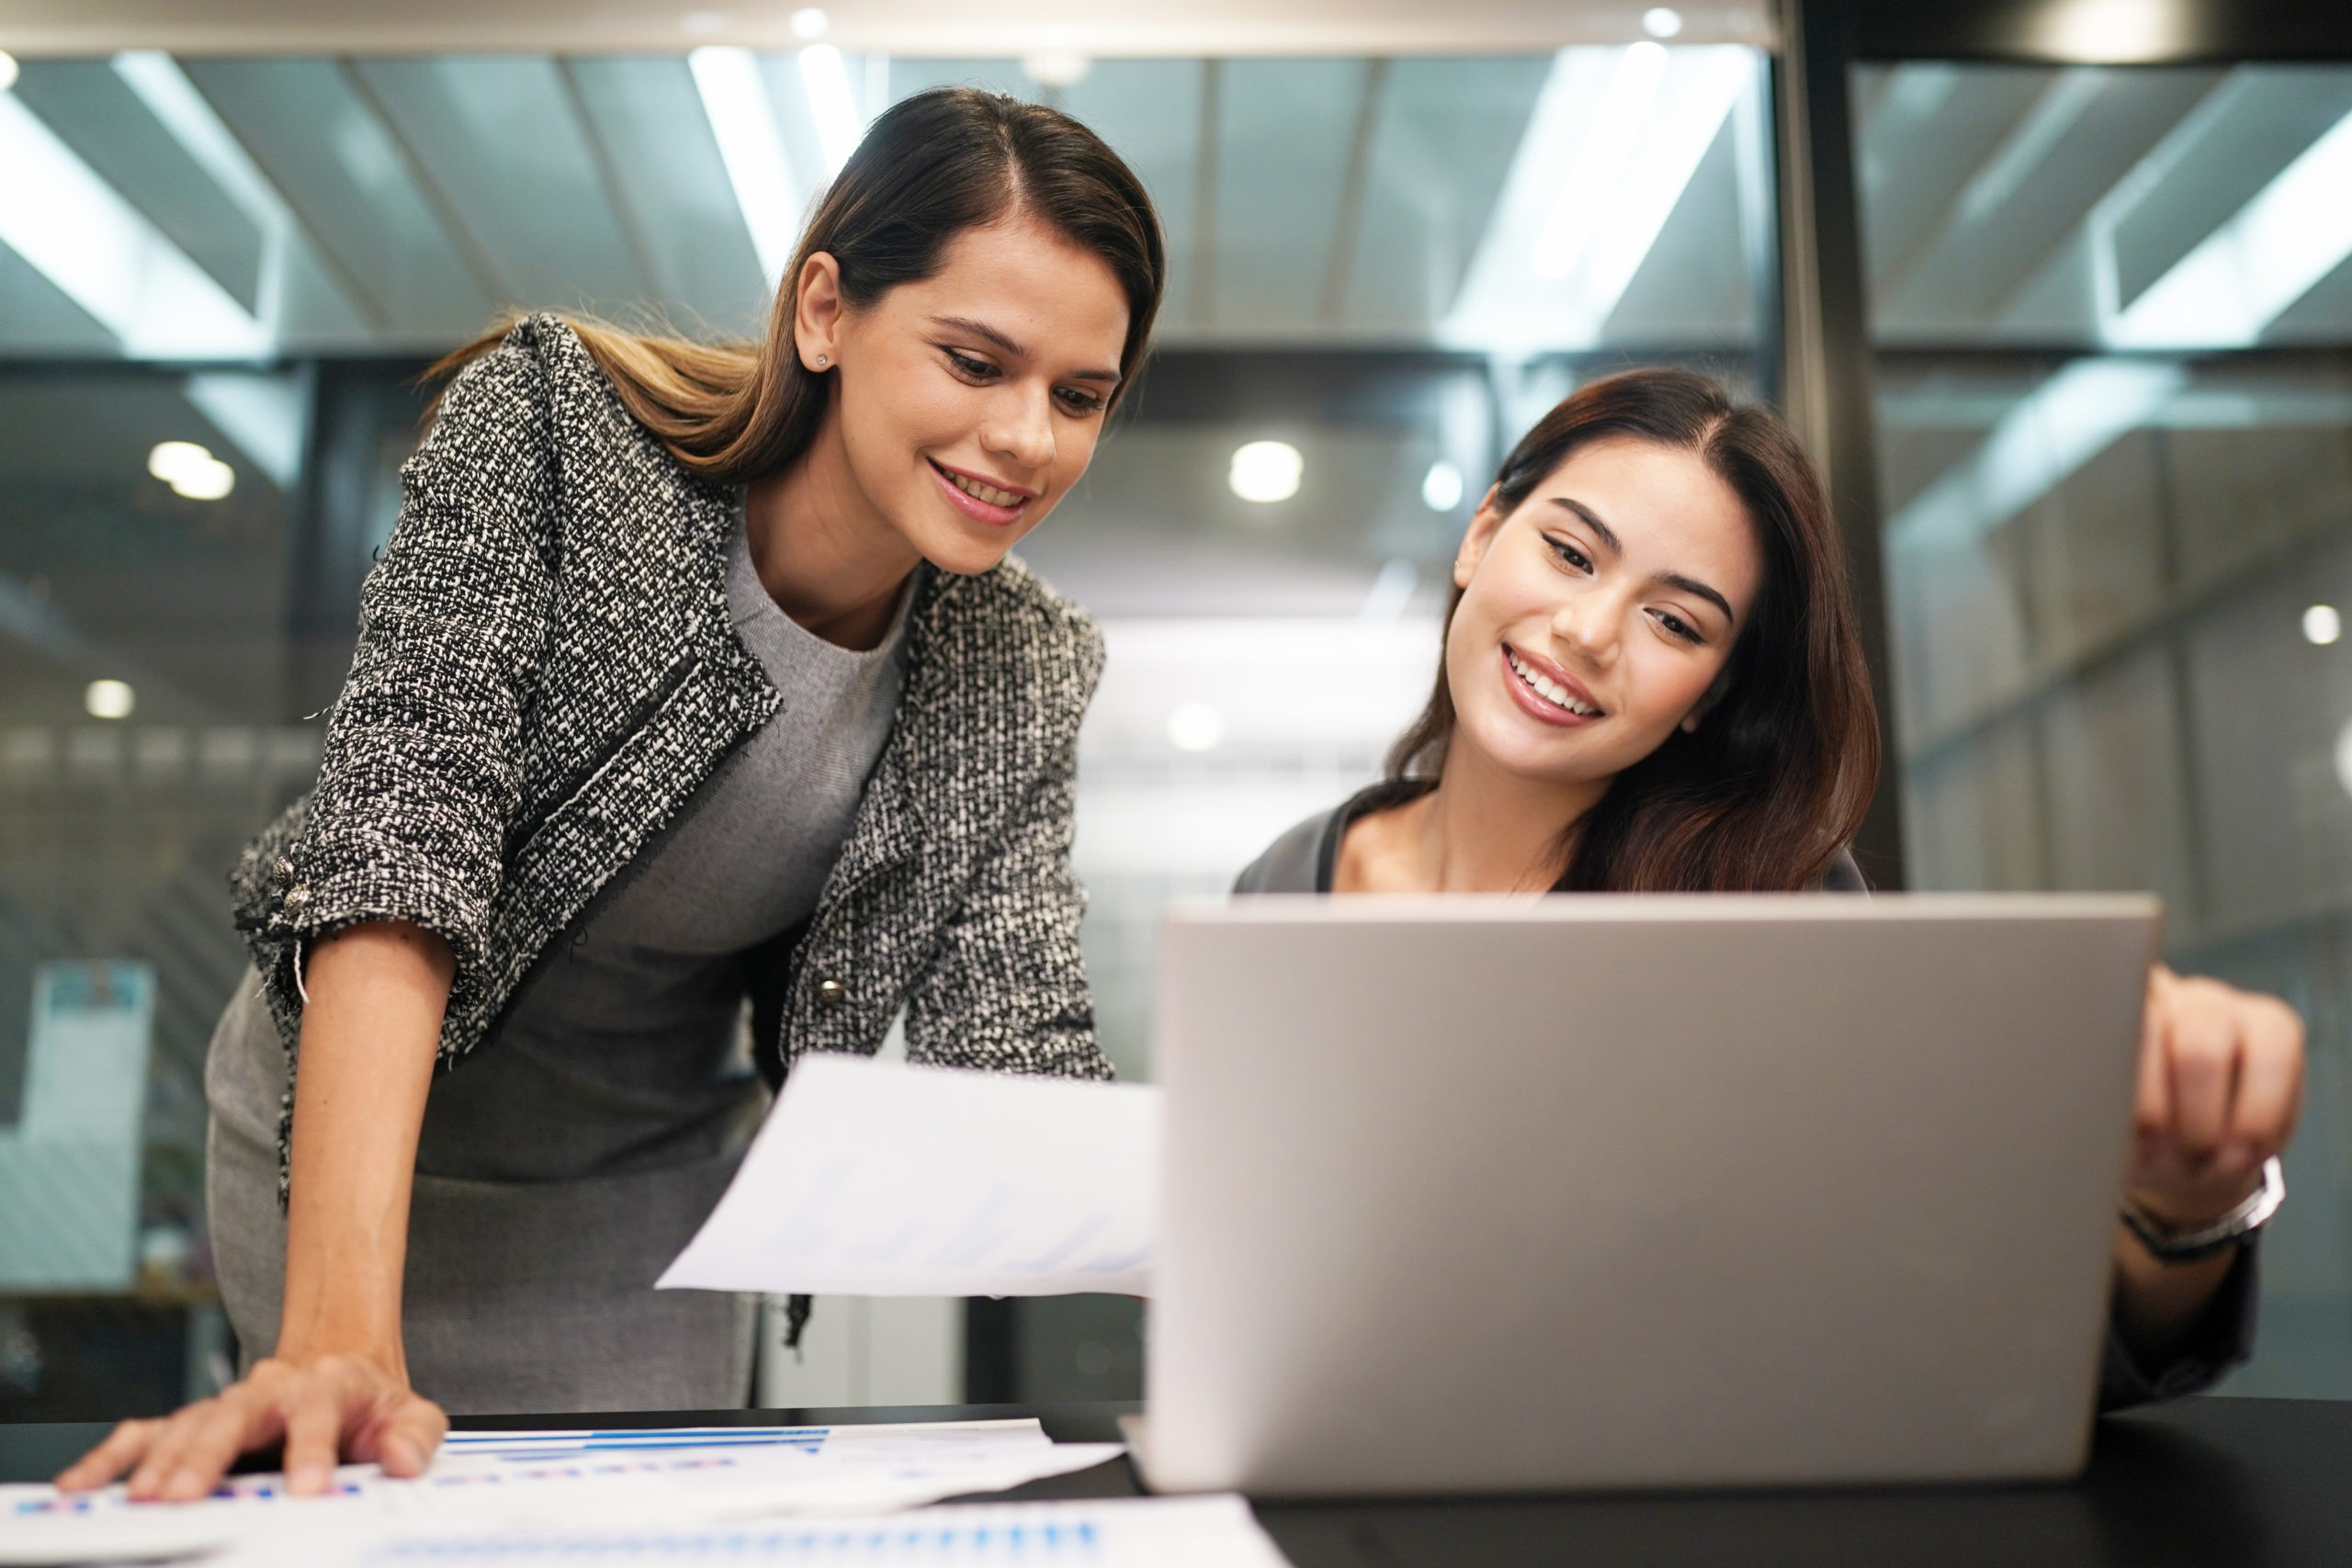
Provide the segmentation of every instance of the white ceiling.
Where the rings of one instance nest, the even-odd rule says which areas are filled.
[[[1635,39],[1649,0],[1007,0],[978,8],[963,0],[833,0],[828,42],[898,55],[1009,55],[1061,48],[1107,56],[1507,52]],[[796,45],[787,18],[803,0],[11,0],[0,9],[0,47],[25,55],[104,53],[124,49],[162,49],[187,54],[387,53],[519,51],[574,54],[674,49],[710,41],[783,49]],[[1771,0],[1714,0],[1679,7],[1686,26],[1678,41],[1769,44],[1772,36]]]

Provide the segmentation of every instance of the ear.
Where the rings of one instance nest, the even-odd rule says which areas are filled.
[[[1453,563],[1453,577],[1456,588],[1466,588],[1484,555],[1507,518],[1499,504],[1497,486],[1490,486],[1470,521]]]
[[[804,367],[813,372],[837,366],[840,360],[838,337],[847,310],[842,292],[839,263],[829,253],[820,251],[811,254],[804,264],[796,285],[794,321],[795,350]]]

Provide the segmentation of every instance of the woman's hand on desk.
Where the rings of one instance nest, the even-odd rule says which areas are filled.
[[[98,1447],[57,1478],[62,1490],[84,1491],[103,1485],[128,1472],[130,1495],[138,1500],[188,1501],[209,1494],[239,1454],[281,1442],[289,1492],[320,1493],[328,1489],[338,1457],[379,1463],[387,1474],[411,1477],[424,1471],[448,1427],[441,1407],[412,1393],[402,1373],[374,1355],[324,1355],[306,1359],[275,1358],[258,1362],[245,1379],[219,1395],[159,1419],[125,1421]]]
[[[2192,1229],[2222,1217],[2257,1188],[2264,1161],[2284,1151],[2301,1113],[2303,1084],[2303,1027],[2298,1015],[2278,998],[2248,993],[2208,978],[2183,977],[2160,965],[2151,972],[2137,1085],[2134,1157],[2129,1196],[2143,1212],[2175,1228]]]

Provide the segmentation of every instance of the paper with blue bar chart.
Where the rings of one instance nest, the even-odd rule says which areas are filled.
[[[205,1555],[208,1563],[320,1562],[320,1540],[386,1540],[421,1529],[470,1530],[483,1536],[524,1530],[695,1528],[783,1517],[863,1515],[999,1490],[1100,1464],[1121,1452],[1116,1444],[1054,1444],[1034,1419],[939,1424],[452,1433],[426,1474],[413,1481],[386,1478],[372,1465],[341,1466],[327,1497],[289,1499],[277,1475],[235,1476],[209,1499],[184,1505],[130,1504],[119,1486],[70,1497],[48,1486],[0,1485],[0,1563],[79,1563]]]
[[[881,1064],[848,1055],[813,1054],[797,1060],[777,1102],[714,1213],[659,1281],[661,1287],[851,1295],[1040,1295],[1094,1292],[1147,1295],[1157,1228],[1158,1092],[1151,1088]]]

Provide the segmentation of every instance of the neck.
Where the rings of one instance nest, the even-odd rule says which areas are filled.
[[[1608,791],[1611,779],[1566,784],[1531,780],[1498,768],[1461,741],[1458,733],[1446,754],[1440,784],[1418,804],[1411,825],[1419,879],[1428,890],[1441,892],[1533,892],[1550,888],[1564,869],[1563,840]]]
[[[762,585],[783,611],[805,629],[840,646],[860,650],[874,649],[888,629],[899,592],[922,558],[910,542],[873,504],[854,478],[835,412],[831,412],[808,453],[788,470],[753,483],[746,500],[747,543]]]

